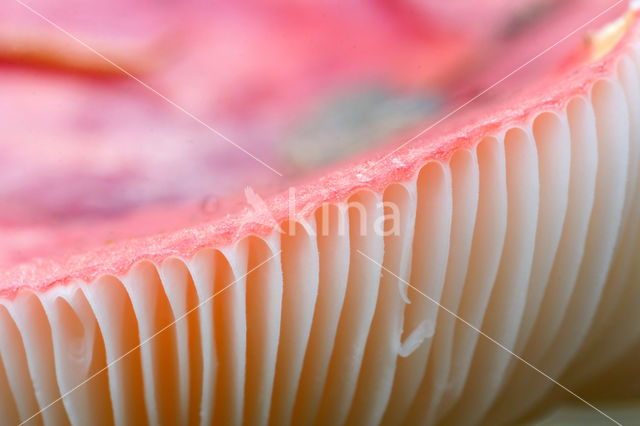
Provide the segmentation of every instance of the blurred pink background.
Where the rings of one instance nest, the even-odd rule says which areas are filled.
[[[0,6],[0,268],[38,256],[58,255],[145,234],[160,232],[222,215],[237,207],[244,187],[250,185],[263,194],[272,193],[297,180],[395,140],[394,136],[407,127],[430,122],[478,93],[613,3],[605,0],[537,0],[515,1],[429,0],[329,2],[235,1],[79,1],[21,0],[32,9],[123,68],[284,175],[279,176],[15,0],[5,0]],[[530,79],[549,70],[581,42],[582,31],[506,81],[487,98],[504,97]],[[592,24],[594,28],[620,14],[627,7],[623,3]]]

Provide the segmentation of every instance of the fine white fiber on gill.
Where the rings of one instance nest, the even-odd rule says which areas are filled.
[[[449,163],[451,176],[451,220],[449,252],[446,263],[443,258],[442,268],[446,264],[445,281],[440,300],[433,298],[452,312],[457,312],[467,271],[476,215],[479,190],[479,172],[476,151],[460,150],[453,155]],[[457,320],[451,315],[441,311],[434,303],[429,303],[425,309],[431,309],[438,322],[431,345],[433,352],[428,354],[428,364],[415,399],[408,395],[408,400],[401,402],[403,411],[399,411],[398,418],[403,418],[404,410],[413,403],[412,414],[407,418],[412,421],[421,421],[430,424],[435,416],[437,407],[447,386],[449,369],[452,357],[454,331]],[[420,257],[414,256],[414,263],[421,262]],[[388,424],[395,424],[395,418],[390,418]],[[429,165],[422,169],[424,173]]]
[[[504,136],[500,134],[499,139],[494,137],[487,138],[478,145],[477,152],[479,167],[479,193],[477,217],[474,232],[468,270],[458,311],[458,315],[478,329],[481,325],[498,271],[507,226],[507,193],[504,142]],[[452,355],[447,386],[437,411],[440,418],[453,407],[463,391],[471,363],[474,350],[479,337],[477,332],[464,323],[457,322],[454,329],[454,338]]]
[[[415,226],[412,251],[422,255],[412,256],[411,275],[407,279],[413,286],[436,300],[440,299],[448,256],[451,220],[451,176],[448,168],[439,163],[433,162],[422,169],[417,178],[418,186]],[[414,398],[425,373],[438,312],[437,306],[431,303],[422,303],[421,296],[411,289],[407,289],[413,302],[405,307],[402,341],[398,351],[397,369],[387,410],[383,419],[384,424],[394,423],[397,419],[405,416]]]
[[[587,95],[573,97],[562,110],[542,112],[527,122],[481,140],[476,146],[456,151],[449,160],[428,162],[411,180],[392,184],[381,194],[362,189],[343,202],[321,206],[312,216],[285,223],[266,237],[249,236],[228,247],[205,247],[188,259],[171,257],[157,264],[143,260],[121,276],[106,275],[90,283],[75,281],[40,292],[25,290],[0,303],[0,424],[18,424],[44,408],[28,425],[105,424],[237,425],[302,424],[505,424],[566,397],[550,381],[436,305],[442,305],[574,391],[603,396],[606,389],[621,397],[632,397],[640,347],[640,263],[640,171],[640,55],[635,50],[619,62],[616,74],[594,83]]]
[[[397,220],[385,222],[389,225],[386,229],[377,229],[385,232],[384,241],[385,251],[377,305],[368,338],[356,392],[347,423],[377,424],[381,419],[390,396],[396,368],[396,362],[401,343],[405,308],[406,304],[398,287],[406,289],[406,284],[401,281],[409,280],[411,249],[415,227],[417,195],[415,191],[415,185],[409,185],[410,191],[404,186],[397,184],[388,187],[383,196],[384,214]],[[389,274],[387,270],[393,271],[395,275]]]

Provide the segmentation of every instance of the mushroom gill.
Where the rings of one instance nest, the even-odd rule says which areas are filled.
[[[430,158],[411,174],[387,179],[381,188],[360,186],[343,198],[320,204],[303,216],[289,218],[267,233],[250,232],[236,240],[199,247],[192,254],[178,248],[161,256],[142,256],[130,267],[68,277],[44,286],[18,286],[0,295],[0,424],[54,425],[115,424],[191,425],[468,424],[505,424],[550,415],[544,422],[640,419],[637,356],[640,350],[640,233],[640,45],[636,40],[618,55],[610,73],[574,90],[558,108],[543,104],[494,131],[452,148],[447,156]],[[29,271],[19,272],[22,281],[29,281]],[[588,400],[604,412],[584,404]]]

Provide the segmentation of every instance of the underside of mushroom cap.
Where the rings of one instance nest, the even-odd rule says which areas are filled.
[[[246,192],[251,206],[233,215],[170,232],[122,241],[60,259],[35,259],[0,272],[0,395],[0,417],[8,423],[81,424],[352,424],[503,424],[562,401],[549,377],[591,399],[612,396],[602,376],[610,371],[624,371],[615,375],[615,398],[637,398],[635,358],[640,344],[638,269],[640,194],[638,179],[640,160],[640,27],[634,10],[606,30],[613,34],[580,47],[568,60],[511,99],[470,108],[409,143],[375,153],[257,204],[251,191]],[[166,212],[152,210],[135,220],[162,220]]]

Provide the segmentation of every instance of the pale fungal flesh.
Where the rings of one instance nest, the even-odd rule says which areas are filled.
[[[76,281],[40,292],[25,290],[0,302],[0,412],[1,424],[17,424],[30,418],[29,424],[274,424],[501,424],[530,412],[554,392],[554,384],[404,283],[407,282],[574,391],[637,349],[640,338],[639,238],[640,73],[637,52],[621,57],[615,76],[595,82],[587,95],[573,97],[562,111],[540,113],[525,124],[482,139],[475,148],[457,150],[447,162],[429,162],[412,181],[393,183],[381,195],[366,190],[355,194],[347,201],[322,208],[304,222],[295,223],[295,234],[273,232],[268,238],[248,237],[231,247],[202,249],[190,259],[168,258],[160,264],[142,261],[121,277],[104,276],[90,283]],[[398,207],[398,232],[385,235],[374,228],[385,216],[384,201]],[[108,365],[103,373],[82,382]],[[363,209],[350,208],[355,200]]]

